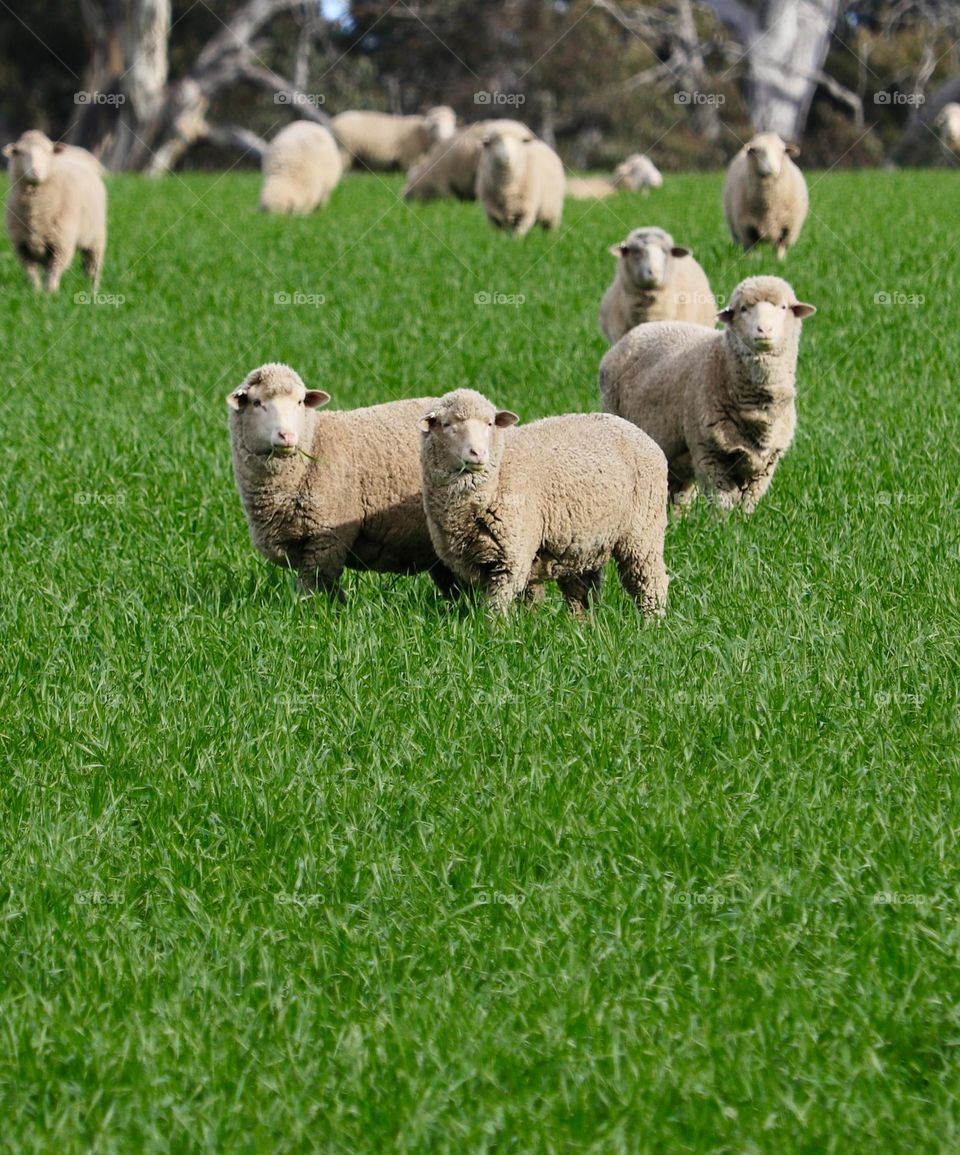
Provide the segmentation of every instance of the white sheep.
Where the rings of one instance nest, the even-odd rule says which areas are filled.
[[[437,143],[409,170],[407,183],[402,193],[404,199],[428,201],[438,198],[453,197],[462,200],[476,200],[477,169],[483,152],[483,139],[491,129],[496,128],[502,132],[523,138],[534,135],[527,126],[515,120],[501,119],[477,122],[459,131],[451,138]]]
[[[635,325],[666,320],[688,321],[713,327],[716,305],[706,274],[687,248],[675,245],[671,236],[662,229],[648,227],[633,230],[624,241],[610,247],[610,252],[618,261],[615,275],[602,300],[599,317],[600,328],[609,342],[614,343]]]
[[[49,292],[56,291],[77,250],[81,251],[84,271],[92,282],[94,291],[98,289],[106,243],[107,197],[99,162],[86,151],[59,143],[55,144],[42,132],[31,130],[3,148],[3,155],[9,158],[11,183],[6,200],[6,226],[18,258],[35,288],[41,289],[41,268],[46,271],[46,287]]]
[[[944,150],[949,158],[957,159],[960,155],[960,103],[951,102],[944,105],[934,122],[935,126],[938,130],[940,140]]]
[[[727,326],[722,332],[680,322],[665,322],[633,328],[605,354],[600,367],[600,388],[603,410],[625,417],[649,434],[667,456],[671,499],[680,506],[694,499],[697,486],[723,509],[738,506],[751,513],[770,484],[776,465],[791,444],[795,427],[796,364],[802,319],[815,313],[815,307],[798,301],[792,287],[779,277],[760,276],[746,279],[737,286],[727,307],[717,315]]]
[[[269,363],[251,372],[240,386],[228,395],[233,465],[253,544],[269,561],[294,569],[303,592],[325,590],[339,595],[339,580],[344,568],[409,573],[428,570],[442,591],[450,590],[453,579],[437,561],[426,524],[421,495],[417,421],[432,402],[429,398],[392,402],[352,411],[317,413],[330,397],[325,391],[307,389],[298,374],[285,364]]]
[[[652,188],[661,188],[663,184],[663,177],[651,160],[644,154],[635,153],[630,155],[614,170],[613,183],[614,188],[623,188],[631,191],[645,194]]]
[[[510,228],[517,236],[524,236],[537,222],[547,229],[558,228],[562,217],[565,183],[563,165],[556,153],[532,134],[520,136],[500,128],[492,128],[483,136],[483,151],[477,173],[477,195],[490,221],[496,226]]]
[[[572,611],[583,611],[599,588],[604,567],[611,557],[616,560],[622,584],[646,616],[663,612],[668,582],[663,560],[667,497],[667,475],[664,455],[647,436],[621,419],[602,414],[572,414],[544,419],[513,430],[517,415],[497,409],[477,391],[462,389],[446,394],[421,420],[424,507],[437,555],[462,582],[482,590],[490,610],[504,612],[515,600],[555,579]]]
[[[613,195],[616,190],[612,182],[609,178],[601,176],[567,176],[565,190],[565,196],[577,200],[593,200],[604,199]]]
[[[808,211],[808,193],[805,177],[791,159],[800,150],[786,143],[775,133],[756,134],[734,157],[728,167],[723,188],[723,202],[726,219],[734,241],[747,250],[763,242],[774,246],[778,260],[783,260],[788,249],[796,243]]]
[[[354,110],[343,112],[332,118],[331,128],[340,146],[345,169],[349,168],[354,160],[371,169],[387,170],[398,168],[408,170],[437,143],[452,137],[456,130],[456,113],[448,106],[435,106],[424,115],[400,116],[379,112]]]
[[[306,214],[326,205],[342,174],[342,164],[338,148],[330,131],[320,124],[302,120],[292,122],[280,131],[269,145],[262,158],[263,184],[260,197],[260,208],[266,212]]]

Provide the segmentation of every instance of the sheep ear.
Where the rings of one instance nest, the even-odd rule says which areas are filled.
[[[330,399],[330,395],[324,391],[320,390],[308,390],[305,395],[304,399],[304,403],[307,408],[318,408],[328,403]]]
[[[514,412],[502,410],[497,412],[495,417],[494,422],[497,427],[504,428],[514,425],[519,421],[519,417]]]
[[[2,147],[2,155],[7,158],[11,158],[15,154],[16,146],[14,143],[9,143]]]
[[[65,151],[67,146],[62,142],[56,142],[53,146],[53,150],[54,154],[60,154]]]
[[[734,311],[731,306],[727,306],[716,314],[716,320],[720,321],[726,324],[732,323],[734,316]]]
[[[812,315],[817,311],[815,307],[809,304],[803,303],[795,303],[790,306],[793,313],[797,318],[802,319]]]
[[[671,255],[675,257],[679,257],[692,256],[692,251],[689,249],[682,246],[673,246],[671,249]]]
[[[492,138],[490,134],[485,134],[481,140],[481,144],[483,148],[487,148],[491,144]]]
[[[618,242],[617,244],[611,245],[608,250],[610,254],[617,258],[621,257],[627,250],[627,245]]]
[[[435,411],[431,411],[418,421],[418,426],[421,432],[426,434],[436,427],[438,423],[437,415]]]
[[[798,146],[791,144],[786,144],[784,150],[786,155],[793,157],[800,155],[800,150]]]
[[[238,411],[245,407],[248,401],[248,391],[244,388],[238,388],[227,396],[226,401],[227,405],[232,409]]]

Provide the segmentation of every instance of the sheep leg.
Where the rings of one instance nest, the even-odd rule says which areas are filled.
[[[512,223],[513,230],[516,236],[521,237],[525,236],[533,227],[536,222],[536,212],[521,215],[515,218]]]
[[[92,249],[82,251],[82,261],[84,273],[92,282],[93,291],[95,294],[98,290],[102,265],[103,254],[102,250]]]
[[[523,595],[524,604],[528,607],[533,608],[541,606],[544,602],[546,597],[546,592],[544,584],[537,582],[531,582],[525,589]]]
[[[753,513],[760,499],[769,487],[779,458],[777,457],[769,463],[763,472],[744,486],[741,498],[742,507],[746,513]]]
[[[626,591],[633,599],[645,619],[664,616],[668,583],[668,577],[661,552],[655,549],[651,552],[643,552],[643,545],[638,540],[618,544],[614,552],[621,583]]]
[[[52,247],[49,263],[47,269],[47,292],[52,293],[58,291],[61,279],[73,258],[74,250],[62,246]]]
[[[528,585],[531,567],[531,563],[512,569],[505,568],[498,570],[491,578],[487,586],[486,594],[487,606],[491,612],[501,614],[506,612],[524,593]]]
[[[25,246],[17,246],[17,253],[21,263],[33,287],[38,291],[42,289],[41,274],[41,263],[32,256],[29,249]]]
[[[442,563],[438,561],[432,565],[428,571],[431,578],[442,596],[447,599],[451,599],[457,596],[461,591],[461,587],[455,575]]]
[[[298,570],[298,587],[303,594],[328,593],[341,602],[346,599],[339,587],[339,583],[349,551],[341,542],[324,539],[307,543],[303,551]]]
[[[566,601],[568,609],[578,617],[588,610],[599,591],[601,585],[603,569],[558,578],[558,585]]]

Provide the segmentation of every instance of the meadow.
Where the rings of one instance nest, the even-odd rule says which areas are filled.
[[[810,173],[812,216],[786,264],[733,249],[720,214],[720,175],[672,176],[651,197],[568,204],[560,234],[498,235],[474,204],[403,205],[400,177],[348,176],[325,213],[290,221],[256,213],[257,173],[110,179],[110,237],[100,299],[91,303],[77,262],[56,298],[33,296],[7,242],[0,246],[0,337],[7,367],[0,417],[3,493],[0,539],[0,1144],[7,1152],[696,1153],[946,1152],[960,1150],[960,650],[960,331],[960,203],[954,171]],[[478,607],[443,603],[427,578],[348,574],[346,606],[297,598],[291,576],[253,552],[231,473],[225,397],[259,363],[285,360],[342,408],[471,385],[524,418],[597,407],[598,304],[614,266],[606,248],[638,224],[660,224],[693,250],[722,296],[752,272],[782,272],[819,313],[803,325],[796,439],[755,516],[722,518],[702,503],[667,531],[670,602],[663,624],[645,629],[611,573],[592,617],[573,619],[552,590],[545,607],[492,624]]]

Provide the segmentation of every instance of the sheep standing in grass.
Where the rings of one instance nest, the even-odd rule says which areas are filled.
[[[452,138],[438,142],[409,171],[407,183],[402,193],[405,199],[423,201],[451,197],[463,200],[476,200],[477,169],[483,152],[483,137],[493,129],[523,138],[534,135],[527,126],[517,121],[503,119],[478,122],[456,133]]]
[[[234,470],[254,546],[270,561],[296,570],[302,591],[336,591],[344,568],[410,573],[429,569],[440,589],[449,590],[453,579],[438,563],[427,528],[421,497],[417,421],[431,404],[430,398],[392,402],[354,411],[317,413],[330,397],[323,391],[306,389],[300,377],[286,365],[271,362],[253,371],[227,398]]]
[[[938,130],[941,143],[948,159],[957,160],[960,156],[960,103],[952,102],[943,106],[934,123]]]
[[[94,291],[98,288],[106,242],[106,190],[102,180],[100,163],[86,151],[50,141],[42,132],[32,130],[23,134],[19,140],[4,147],[3,154],[10,159],[11,184],[6,199],[6,226],[18,258],[35,288],[41,289],[41,269],[46,271],[46,287],[49,292],[56,291],[77,250],[81,251],[84,271],[92,282]]]
[[[525,235],[537,222],[547,229],[558,227],[562,217],[565,183],[563,165],[556,153],[531,133],[527,136],[518,136],[501,128],[493,128],[483,137],[483,154],[480,160],[477,177],[477,195],[489,219],[495,226],[509,228],[519,236]]]
[[[324,126],[308,121],[295,121],[280,131],[267,148],[262,160],[263,182],[259,207],[266,212],[305,214],[325,205],[343,173],[340,155],[332,135]]]
[[[651,436],[667,456],[671,499],[680,505],[694,498],[697,485],[722,508],[740,506],[751,513],[770,484],[776,465],[792,443],[796,420],[795,406],[796,364],[802,319],[816,312],[813,306],[798,302],[791,286],[778,277],[761,276],[746,279],[737,286],[727,307],[717,315],[727,326],[722,332],[680,322],[666,322],[633,328],[604,356],[600,368],[600,387],[603,409],[633,422]]]
[[[599,317],[600,328],[609,342],[615,342],[636,325],[655,321],[680,320],[713,327],[716,305],[706,274],[688,249],[674,244],[671,236],[661,229],[649,227],[634,229],[624,241],[612,246],[609,250],[618,260],[616,273],[602,300]]]
[[[451,138],[456,130],[456,113],[446,105],[431,108],[425,115],[402,116],[370,111],[346,111],[332,118],[331,128],[341,148],[344,168],[348,169],[355,160],[371,169],[386,170],[398,168],[409,169],[437,143]]]
[[[651,160],[644,154],[635,153],[630,155],[615,169],[613,177],[613,185],[615,189],[623,188],[635,192],[646,194],[650,188],[660,188],[663,184],[663,177]]]
[[[734,241],[747,250],[763,242],[774,246],[778,260],[783,260],[789,248],[795,244],[808,211],[808,192],[803,174],[790,158],[798,153],[797,147],[784,143],[776,133],[762,133],[753,137],[732,159],[727,170],[723,191],[724,213]]]
[[[549,418],[512,430],[516,415],[497,409],[477,391],[460,389],[444,396],[422,419],[423,502],[437,555],[461,580],[482,590],[492,611],[505,611],[515,600],[549,580],[556,580],[572,611],[583,611],[599,588],[605,564],[614,557],[624,586],[646,616],[663,612],[668,582],[663,559],[667,496],[666,461],[652,440],[628,423],[605,414],[574,414]]]

